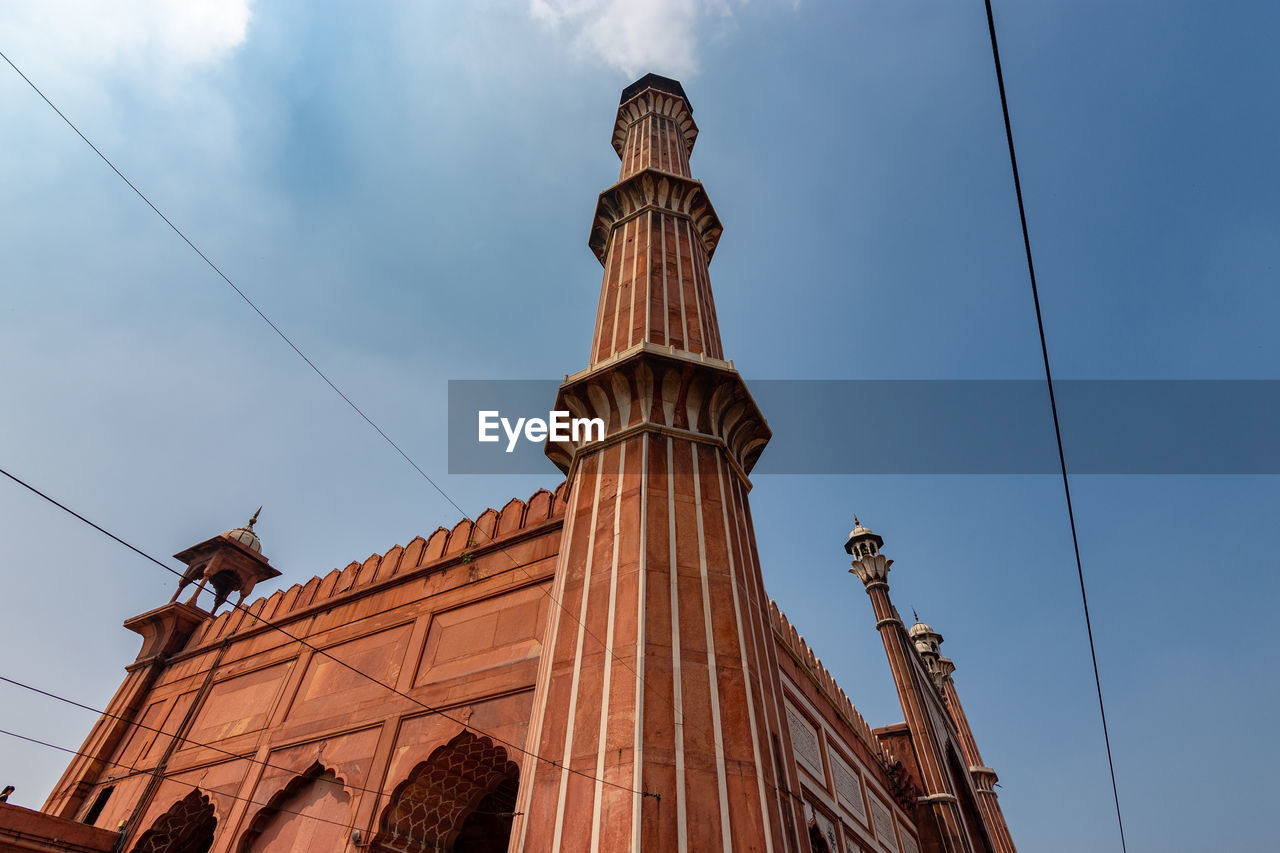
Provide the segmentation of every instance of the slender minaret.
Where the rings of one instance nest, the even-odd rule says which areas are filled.
[[[1016,849],[993,787],[998,779],[996,772],[984,764],[971,728],[959,699],[953,679],[955,666],[952,660],[941,655],[940,648],[944,638],[927,624],[917,621],[909,632],[926,666],[934,675],[946,703],[948,713],[957,731],[960,746],[978,796],[977,803],[996,853],[1016,853]]]
[[[863,582],[871,601],[912,742],[924,792],[919,804],[928,807],[936,821],[939,842],[946,853],[971,853],[976,850],[970,839],[957,795],[957,780],[953,779],[946,753],[945,726],[938,718],[942,711],[937,687],[918,659],[913,642],[890,599],[887,577],[893,562],[882,554],[883,538],[862,525],[855,516],[855,527],[850,533],[844,549],[853,557],[851,572]],[[925,819],[923,808],[919,819]]]
[[[749,472],[771,433],[731,363],[724,360],[707,271],[721,228],[701,184],[690,177],[689,155],[698,131],[680,83],[651,74],[625,89],[614,127],[613,144],[622,159],[621,180],[600,195],[589,244],[605,268],[588,367],[562,384],[555,409],[606,420],[604,439],[582,443],[548,440],[547,453],[568,475],[567,512],[535,696],[525,759],[512,850],[542,853],[549,851],[803,851],[795,829],[803,825],[788,792],[799,788],[794,775],[780,777],[775,756],[791,754],[780,705],[781,688],[747,499]]]

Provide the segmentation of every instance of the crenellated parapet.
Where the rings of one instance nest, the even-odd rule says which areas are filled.
[[[690,221],[707,259],[711,260],[723,230],[722,226],[701,182],[691,178],[647,166],[613,185],[599,195],[588,243],[601,265],[606,263],[610,239],[615,229],[641,214],[652,211]]]
[[[427,537],[417,536],[404,547],[397,545],[382,554],[374,554],[362,561],[353,561],[342,569],[335,568],[327,574],[256,599],[242,608],[228,610],[203,624],[193,635],[187,648],[195,648],[221,639],[237,631],[258,627],[263,621],[278,622],[306,609],[418,570],[445,567],[470,560],[472,555],[497,547],[525,531],[562,517],[565,509],[565,485],[561,484],[554,492],[541,488],[526,501],[512,498],[501,510],[488,509],[474,520],[462,519],[450,529],[440,527]]]
[[[575,461],[583,453],[614,444],[640,432],[656,432],[723,448],[737,474],[745,480],[771,436],[771,431],[738,373],[726,361],[692,356],[675,349],[641,344],[609,361],[568,377],[558,393],[555,409],[567,411],[575,418],[600,418],[606,425],[603,439],[587,441],[583,432],[577,441],[547,441],[546,453],[571,479]]]
[[[774,601],[770,599],[769,606],[770,621],[775,635],[794,658],[803,664],[823,695],[832,705],[840,717],[846,722],[872,754],[882,761],[888,760],[880,741],[846,694],[803,638]]]

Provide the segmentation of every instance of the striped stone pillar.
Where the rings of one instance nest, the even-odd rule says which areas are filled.
[[[997,853],[1016,853],[1016,849],[993,786],[998,781],[997,772],[984,764],[971,728],[963,709],[952,676],[956,667],[949,658],[939,656],[938,665],[942,688],[949,714],[958,732],[960,745],[977,793],[977,803],[988,829],[988,833]]]
[[[775,756],[790,753],[777,666],[748,502],[748,474],[771,433],[731,363],[724,361],[706,268],[721,229],[699,183],[689,177],[688,158],[696,133],[688,101],[677,82],[650,75],[624,91],[613,140],[622,160],[622,180],[601,194],[590,242],[605,270],[589,365],[562,385],[555,408],[607,422],[602,441],[548,442],[547,453],[569,476],[567,513],[535,696],[527,748],[541,756],[524,761],[512,851],[799,851],[799,815],[780,791],[798,788],[797,779],[781,779]]]
[[[930,695],[937,702],[936,689],[930,677],[917,662],[914,645],[890,599],[887,577],[893,562],[882,554],[883,539],[856,521],[846,544],[846,550],[853,558],[851,572],[863,582],[871,601],[914,750],[924,792],[920,804],[928,806],[936,821],[938,838],[943,850],[949,853],[973,853],[974,848],[970,841],[948,766],[938,720],[931,713]]]

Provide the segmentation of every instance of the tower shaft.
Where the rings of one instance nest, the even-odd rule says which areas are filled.
[[[922,799],[936,819],[940,842],[947,853],[968,853],[975,850],[970,842],[957,796],[957,784],[963,784],[963,780],[953,780],[943,741],[939,734],[940,722],[933,717],[932,703],[927,697],[936,691],[930,679],[917,664],[913,646],[889,596],[889,587],[884,577],[889,569],[886,564],[880,579],[867,582],[866,589],[871,601],[914,749],[924,791]],[[854,564],[877,560],[889,563],[881,554],[859,560]]]
[[[619,181],[600,195],[588,243],[605,268],[589,363],[599,363],[642,342],[722,360],[723,352],[707,268],[722,229],[701,184],[691,177],[688,159],[698,132],[680,86],[658,82],[633,92],[629,86],[615,123],[613,143],[622,160]]]
[[[770,434],[736,372],[723,360],[706,271],[710,217],[694,218],[687,202],[703,198],[701,185],[688,178],[688,155],[694,136],[691,111],[677,82],[650,76],[625,91],[613,139],[622,159],[622,181],[602,194],[591,242],[605,268],[590,365],[562,385],[556,407],[606,420],[605,439],[584,444],[548,443],[547,452],[569,475],[568,506],[553,595],[558,604],[549,618],[531,719],[529,749],[542,757],[525,761],[513,851],[788,851],[782,815],[789,808],[789,826],[802,825],[799,814],[780,792],[798,787],[773,760],[786,740],[778,670],[747,498],[747,474]]]
[[[997,853],[1016,853],[1016,847],[998,801],[994,786],[998,779],[996,772],[984,764],[971,728],[962,706],[953,679],[954,665],[947,657],[939,660],[942,677],[942,688],[949,714],[957,730],[960,745],[977,793],[977,802]]]

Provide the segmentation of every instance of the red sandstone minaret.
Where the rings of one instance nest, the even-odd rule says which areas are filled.
[[[904,714],[913,754],[913,761],[923,793],[918,802],[917,819],[923,837],[934,836],[937,841],[925,848],[954,853],[980,853],[990,847],[982,821],[971,806],[971,784],[963,768],[958,766],[939,690],[917,654],[915,646],[890,599],[887,577],[893,562],[881,553],[884,539],[859,523],[855,516],[855,528],[850,533],[844,549],[853,557],[851,572],[863,582],[871,601]],[[934,827],[922,826],[931,817]]]
[[[589,243],[605,269],[588,368],[565,379],[555,408],[607,421],[604,440],[581,445],[548,442],[547,453],[568,475],[568,506],[553,596],[530,725],[529,749],[556,764],[528,757],[522,772],[512,851],[551,851],[795,851],[800,818],[786,791],[799,789],[795,777],[779,778],[778,755],[790,755],[776,661],[747,498],[749,473],[771,433],[731,363],[724,360],[707,268],[722,229],[700,183],[690,177],[689,155],[698,132],[684,90],[673,80],[649,74],[624,90],[612,141],[622,160],[620,180],[600,195]]]
[[[991,841],[997,853],[1016,853],[1016,849],[993,787],[998,779],[995,771],[984,764],[969,723],[961,705],[952,676],[955,670],[953,661],[941,655],[939,648],[944,638],[927,624],[917,621],[908,632],[919,653],[943,694],[948,712],[957,732],[961,749],[977,794],[977,805],[988,828]]]

